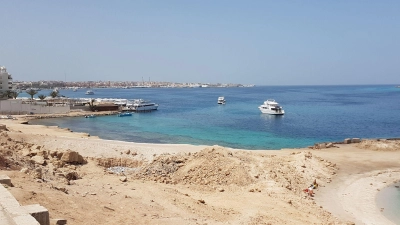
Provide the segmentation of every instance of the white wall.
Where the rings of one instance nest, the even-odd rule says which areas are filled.
[[[19,99],[14,100],[8,99],[10,100],[1,100],[0,103],[0,114],[22,115],[31,113],[31,112],[35,114],[54,114],[69,113],[70,111],[70,107],[69,105],[61,106],[47,106],[31,104],[24,104],[22,103],[23,101]]]

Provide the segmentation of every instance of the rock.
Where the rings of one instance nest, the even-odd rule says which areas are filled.
[[[333,143],[328,143],[326,146],[326,148],[329,148],[334,147]]]
[[[57,152],[57,156],[55,156],[59,159],[61,159],[63,155],[63,152]]]
[[[29,169],[27,168],[23,168],[19,171],[22,173],[23,173],[27,174],[29,171]]]
[[[42,156],[46,159],[48,159],[48,152],[44,150],[32,150],[31,153],[31,155]]]
[[[37,167],[36,169],[35,167],[35,171],[34,169],[31,174],[34,179],[42,179],[42,169],[39,167]]]
[[[51,224],[60,225],[66,225],[67,224],[67,220],[65,219],[51,219],[52,224],[51,222]]]
[[[205,201],[203,199],[201,199],[199,200],[197,201],[203,204],[205,204]]]
[[[77,172],[73,171],[71,172],[67,172],[69,173],[65,174],[65,178],[70,181],[71,180],[76,180],[80,178]]]
[[[344,142],[342,143],[346,144],[350,144],[351,143],[351,139],[349,138],[344,139]]]
[[[41,148],[41,146],[37,145],[33,145],[30,149],[32,150],[30,151],[40,150]]]
[[[57,157],[58,153],[57,151],[53,150],[51,150],[49,154],[50,156],[54,158],[55,157]]]
[[[22,155],[25,156],[32,156],[30,150],[28,149],[23,149],[22,151]]]
[[[360,138],[352,138],[351,141],[351,143],[360,143]]]
[[[30,160],[36,164],[40,165],[44,165],[45,164],[45,160],[43,156],[39,156],[35,155],[37,156],[33,156]]]
[[[220,192],[224,192],[225,190],[222,188],[221,188],[216,189]]]
[[[320,149],[326,148],[326,144],[324,143],[320,143],[319,146]]]
[[[122,182],[126,182],[127,181],[127,177],[126,176],[122,176],[118,179]]]
[[[83,164],[85,162],[83,158],[79,153],[74,151],[69,150],[65,152],[64,152],[61,158],[61,160],[68,163],[72,163]]]
[[[127,150],[126,149],[125,154],[129,155],[130,154],[130,150]]]

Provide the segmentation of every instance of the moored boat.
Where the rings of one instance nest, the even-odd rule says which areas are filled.
[[[284,113],[284,111],[282,107],[273,99],[269,99],[266,101],[264,101],[264,103],[258,107],[262,113],[274,115],[283,115]]]
[[[132,113],[128,112],[120,112],[122,113],[118,113],[118,117],[132,116]]]
[[[94,95],[94,92],[91,90],[87,90],[85,94],[88,95]]]
[[[144,99],[135,99],[133,100],[128,102],[124,108],[121,110],[128,111],[132,111],[141,112],[157,110],[159,105],[155,103],[143,100]]]
[[[218,97],[218,99],[217,103],[220,104],[225,104],[226,103],[225,98],[221,96],[222,97]]]

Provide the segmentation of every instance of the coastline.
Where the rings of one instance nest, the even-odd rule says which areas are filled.
[[[315,198],[309,201],[316,203],[321,209],[329,211],[332,215],[327,214],[322,211],[314,211],[316,217],[322,217],[324,221],[333,221],[337,224],[344,224],[346,220],[362,224],[393,224],[387,218],[383,216],[375,201],[377,193],[385,187],[399,181],[400,173],[399,155],[394,151],[382,152],[359,148],[356,144],[343,145],[333,149],[313,150],[305,149],[265,150],[255,151],[225,148],[232,152],[250,157],[262,154],[268,156],[275,155],[284,157],[291,155],[300,154],[297,152],[311,152],[314,156],[318,156],[322,162],[327,163],[337,165],[338,169],[329,172],[325,169],[320,168],[315,170],[320,170],[317,174],[325,174],[325,178],[321,175],[320,186],[316,191]],[[92,158],[117,158],[126,157],[124,152],[130,151],[136,153],[134,160],[138,161],[149,162],[164,154],[195,154],[210,146],[179,145],[171,144],[151,144],[135,143],[119,141],[103,140],[84,133],[77,133],[63,128],[20,124],[23,121],[47,117],[40,115],[34,116],[17,116],[18,120],[6,120],[0,121],[1,124],[5,124],[10,131],[9,136],[14,139],[44,146],[50,149],[69,149],[76,150],[85,157]],[[285,206],[276,208],[295,214],[295,218],[302,222],[297,224],[307,224],[307,220],[303,221],[302,216],[289,210]],[[264,186],[269,196],[282,191],[272,187]],[[60,115],[56,117],[71,116],[82,116],[86,113],[73,113],[69,115]],[[283,201],[289,201],[285,198],[277,201],[278,205]],[[318,177],[315,173],[309,176]],[[262,219],[263,216],[254,218]],[[134,159],[130,155],[128,158]]]

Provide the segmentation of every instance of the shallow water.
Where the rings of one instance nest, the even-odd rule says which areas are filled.
[[[382,210],[383,215],[396,224],[400,224],[400,182],[398,183],[390,186],[386,188],[385,188],[379,192],[376,198],[376,201],[379,208],[383,208],[383,212]]]
[[[159,110],[149,113],[136,113],[131,117],[105,116],[92,119],[78,118],[69,118],[41,120],[34,122],[45,125],[57,125],[61,127],[68,127],[77,132],[86,132],[104,139],[111,139],[147,143],[194,144],[195,145],[218,145],[228,147],[246,149],[274,149],[304,147],[312,145],[317,142],[336,141],[341,141],[345,138],[357,137],[362,138],[377,138],[400,137],[400,121],[398,117],[400,113],[400,89],[392,85],[381,85],[377,86],[268,86],[249,88],[159,88],[129,89],[94,89],[95,95],[89,96],[95,98],[125,98],[129,99],[138,98],[149,99],[159,104]],[[258,106],[271,97],[279,102],[286,112],[285,116],[273,116],[260,113]],[[69,90],[61,90],[60,94],[74,98],[79,97],[88,98],[83,89],[76,92]],[[226,105],[217,105],[218,96],[224,96],[226,100]],[[46,94],[49,90],[40,92]]]

